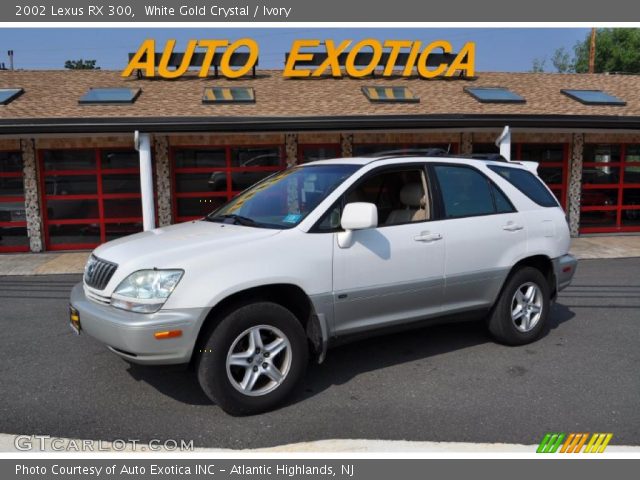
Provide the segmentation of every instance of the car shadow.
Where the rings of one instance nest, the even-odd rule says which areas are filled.
[[[487,331],[485,321],[475,321],[459,322],[414,329],[353,342],[330,350],[324,363],[320,365],[310,363],[303,385],[288,403],[294,404],[312,397],[333,386],[347,383],[361,374],[382,369],[399,364],[406,363],[476,346],[482,344],[495,342]],[[542,338],[546,337],[550,331],[575,317],[575,313],[562,304],[556,303],[552,307],[548,327],[543,333]]]
[[[142,381],[155,388],[158,392],[182,403],[198,406],[199,405],[211,405],[215,404],[204,394],[198,383],[196,372],[184,365],[172,366],[154,366],[140,365],[127,362],[128,366],[127,372],[137,381]]]
[[[306,376],[297,392],[287,404],[292,405],[312,397],[335,385],[345,384],[360,374],[396,365],[468,348],[493,341],[488,333],[484,321],[467,321],[457,323],[418,328],[396,333],[360,340],[332,349],[323,364],[310,363]],[[180,402],[191,405],[210,405],[214,404],[203,392],[199,386],[196,373],[185,366],[147,366],[128,363],[128,373],[137,381],[145,382],[161,393]],[[556,328],[561,324],[572,319],[576,315],[564,305],[556,303],[552,308],[548,330],[543,335]]]

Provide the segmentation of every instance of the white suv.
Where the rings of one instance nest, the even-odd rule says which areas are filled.
[[[469,318],[484,318],[493,337],[508,345],[522,345],[536,340],[547,326],[551,300],[572,280],[577,261],[568,252],[570,241],[565,215],[553,195],[535,173],[538,164],[443,156],[426,157],[345,158],[305,164],[275,174],[258,183],[201,220],[160,228],[107,243],[95,249],[86,267],[83,281],[71,293],[71,324],[78,333],[83,331],[106,344],[110,350],[131,362],[149,364],[191,363],[197,370],[199,381],[206,394],[226,411],[235,414],[250,414],[273,408],[287,397],[303,375],[310,355],[322,362],[329,347],[341,341],[390,330]]]

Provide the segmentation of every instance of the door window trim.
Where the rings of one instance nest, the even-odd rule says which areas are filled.
[[[340,196],[330,207],[325,210],[317,221],[311,228],[308,233],[337,233],[345,231],[340,226],[327,230],[320,230],[319,227],[326,215],[339,205],[342,211],[345,206],[344,202],[348,195],[363,183],[375,175],[391,170],[392,171],[421,170],[426,179],[428,200],[430,203],[431,218],[415,222],[406,222],[389,225],[379,225],[375,228],[383,228],[401,226],[411,224],[418,224],[427,223],[436,220],[435,213],[434,183],[430,176],[427,166],[430,165],[426,162],[411,162],[399,164],[386,165],[375,167],[364,174],[357,180],[344,192]]]
[[[466,218],[470,218],[517,213],[517,209],[509,197],[498,185],[481,170],[471,165],[442,162],[429,162],[426,167],[430,172],[427,178],[432,177],[435,188],[433,192],[435,199],[435,207],[434,211],[436,216],[433,220],[457,220]],[[486,181],[491,195],[494,213],[488,213],[451,217],[445,217],[445,211],[444,200],[439,180],[437,177],[435,169],[436,166],[442,166],[460,168],[466,168],[474,171],[480,174]],[[512,207],[512,212],[498,212],[497,202],[493,191],[492,186],[496,188],[505,198]]]

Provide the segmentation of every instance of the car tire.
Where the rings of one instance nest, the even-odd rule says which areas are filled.
[[[239,306],[229,312],[213,330],[198,353],[197,375],[201,387],[207,396],[228,413],[234,415],[250,415],[270,410],[280,405],[294,389],[304,375],[308,361],[308,343],[303,327],[295,315],[281,305],[269,302],[257,302]]]
[[[512,273],[508,278],[488,318],[488,327],[490,332],[496,340],[507,345],[523,345],[536,341],[547,327],[550,308],[550,291],[547,279],[538,269],[531,267],[523,267]]]

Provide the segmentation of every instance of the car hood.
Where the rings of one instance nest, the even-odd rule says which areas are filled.
[[[104,244],[94,250],[94,254],[103,259],[116,263],[121,266],[127,265],[133,268],[183,268],[189,263],[213,254],[218,254],[231,248],[237,248],[248,242],[252,242],[279,234],[281,230],[248,227],[239,225],[218,223],[203,221],[191,221],[136,234],[118,239]]]

